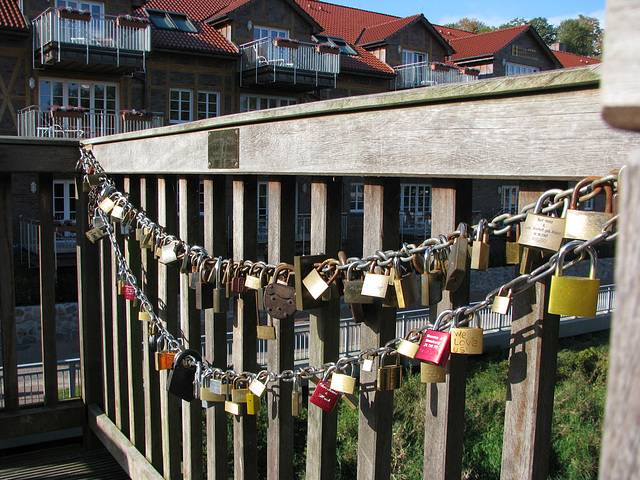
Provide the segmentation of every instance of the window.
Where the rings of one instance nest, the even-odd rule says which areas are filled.
[[[506,213],[517,214],[518,209],[519,186],[502,186],[502,213]]]
[[[192,120],[192,90],[170,89],[169,108],[169,122],[173,124],[187,122]]]
[[[363,212],[364,208],[364,183],[352,183],[350,191],[350,212],[355,213]]]
[[[402,65],[406,65],[424,62],[428,61],[428,54],[420,52],[417,52],[409,50],[402,50]]]
[[[263,38],[275,38],[282,37],[289,38],[289,31],[282,29],[277,29],[266,27],[254,26],[253,30],[254,34],[254,41]]]
[[[268,231],[268,182],[258,182],[257,187],[258,188],[257,195],[257,218],[258,238],[266,240]]]
[[[292,98],[286,98],[266,96],[253,96],[243,95],[240,99],[240,111],[245,112],[265,109],[278,107],[292,105],[297,103],[297,100]]]
[[[75,182],[74,180],[55,180],[53,183],[53,216],[54,220],[75,220],[76,215]]]
[[[334,45],[338,47],[342,53],[350,55],[357,55],[357,53],[343,38],[334,36],[322,35],[315,35],[316,40],[321,43],[329,43]]]
[[[56,0],[55,4],[56,8],[61,7],[68,7],[83,10],[89,11],[93,15],[104,15],[104,3],[100,2],[83,1],[61,0]]]
[[[534,67],[507,62],[505,74],[506,76],[515,75],[525,74],[537,72],[540,70],[538,67]]]
[[[417,184],[402,184],[401,189],[400,220],[400,228],[402,232],[411,231],[417,235],[423,235],[430,230],[431,194],[431,188],[429,185]]]
[[[219,93],[215,92],[198,91],[197,98],[197,110],[196,115],[198,120],[219,116]]]
[[[145,10],[151,22],[156,28],[174,30],[191,33],[195,33],[198,31],[185,14],[180,13],[154,10]]]

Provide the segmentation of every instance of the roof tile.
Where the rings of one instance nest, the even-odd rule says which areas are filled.
[[[596,64],[601,62],[600,60],[584,56],[577,55],[572,53],[552,50],[552,51],[565,68],[575,67]]]
[[[489,55],[493,54],[502,48],[530,27],[528,23],[526,25],[511,27],[479,34],[472,34],[467,36],[450,39],[451,46],[456,50],[455,54],[450,57],[452,61]]]
[[[16,1],[12,0],[0,0],[0,28],[23,29],[27,29],[29,28],[20,10]]]

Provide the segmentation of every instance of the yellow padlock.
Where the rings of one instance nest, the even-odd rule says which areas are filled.
[[[472,320],[475,320],[477,327],[457,327],[459,318],[463,313],[465,309],[463,308],[456,312],[456,314],[453,319],[453,326],[451,330],[451,353],[464,354],[483,354],[483,331],[479,325],[479,316],[475,311],[472,315]]]
[[[421,383],[444,383],[446,380],[446,368],[427,362],[421,362]]]

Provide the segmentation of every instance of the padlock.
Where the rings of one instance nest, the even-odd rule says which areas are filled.
[[[356,380],[354,376],[343,373],[338,373],[346,369],[347,365],[351,365],[351,373],[353,373],[353,365],[350,363],[347,364],[341,363],[342,359],[336,363],[336,369],[333,373],[331,380],[330,388],[335,391],[348,394],[354,394]]]
[[[296,311],[296,288],[288,284],[290,280],[290,276],[294,269],[293,265],[282,263],[277,266],[270,283],[266,286],[264,296],[264,306],[268,315],[283,320],[283,319],[292,318]],[[286,278],[286,284],[282,284],[278,283],[278,279],[283,271],[289,272]]]
[[[335,281],[339,273],[336,267],[339,262],[334,259],[326,259],[313,269],[303,278],[302,283],[313,298],[317,300],[319,298],[329,290],[331,283]],[[325,266],[333,270],[328,279],[323,278]]]
[[[370,349],[366,351],[361,353],[361,364],[362,362],[361,370],[365,372],[372,372],[374,363],[374,356],[373,351],[376,349]]]
[[[455,292],[461,285],[467,273],[467,261],[469,254],[468,249],[467,226],[465,223],[459,223],[457,230],[459,234],[454,240],[449,252],[447,271],[444,288],[451,292]]]
[[[236,416],[246,415],[246,402],[242,403],[237,402],[233,400],[232,393],[233,389],[231,388],[235,383],[237,377],[232,380],[228,372],[226,377],[227,381],[227,391],[224,406],[225,411]],[[244,398],[246,399],[246,395]]]
[[[190,356],[197,364],[202,362],[201,356],[196,350],[190,349],[185,349],[175,356],[172,367],[169,373],[167,383],[167,391],[189,402],[195,399],[194,392],[194,384],[197,367],[194,365],[185,365],[184,361]]]
[[[521,245],[554,252],[559,250],[564,236],[565,219],[560,217],[552,217],[542,213],[544,201],[564,192],[559,189],[552,189],[543,193],[538,199],[535,205],[533,212],[528,212],[526,217],[521,227],[521,232],[518,242]],[[564,215],[568,206],[568,198],[564,198]]]
[[[292,416],[296,417],[300,415],[302,410],[303,404],[303,397],[301,392],[300,383],[300,379],[299,375],[294,375],[292,386],[291,411]]]
[[[404,356],[409,358],[414,359],[420,347],[420,344],[414,341],[421,341],[421,335],[419,334],[417,329],[411,329],[406,335],[404,339],[399,342],[397,349],[398,353]]]
[[[344,302],[349,304],[353,320],[357,323],[362,323],[365,319],[363,304],[373,304],[374,298],[362,295],[362,289],[363,281],[362,277],[355,279],[352,277],[354,268],[358,265],[364,265],[365,262],[357,261],[349,263],[349,264],[344,275],[345,277],[343,282],[344,292]],[[346,264],[346,254],[342,251],[337,254],[342,264]]]
[[[317,255],[294,256],[294,271],[296,305],[297,310],[302,311],[325,307],[327,304],[327,299],[330,291],[334,289],[334,285],[318,298],[314,298],[303,281],[316,267],[329,258],[325,255],[321,254]]]
[[[454,316],[451,331],[450,352],[458,354],[483,354],[483,331],[480,327],[479,322],[479,316],[476,312],[472,314],[472,320],[476,322],[476,327],[462,327],[458,326],[461,315],[463,315],[465,308],[458,310]]]
[[[504,288],[500,287],[498,294],[494,298],[492,304],[492,312],[504,315],[508,315],[511,302],[512,292],[510,288],[505,296],[504,293]]]
[[[361,291],[362,295],[371,297],[384,299],[387,295],[387,291],[390,283],[390,277],[388,273],[384,274],[374,273],[377,265],[377,261],[373,260],[370,266],[369,271],[365,274],[362,289]]]
[[[198,271],[198,279],[195,290],[195,308],[199,310],[214,309],[214,286],[211,282],[212,278],[215,274],[215,268],[207,269],[208,259],[205,259],[199,262]]]
[[[409,263],[406,267],[402,267],[400,256],[394,258],[394,268],[395,272],[394,283],[395,294],[398,308],[407,308],[417,301],[418,297],[418,286],[416,274]],[[403,272],[403,268],[407,269]]]
[[[249,384],[249,389],[255,396],[262,397],[266,391],[268,383],[270,379],[269,373],[265,369],[256,375],[252,378]]]
[[[122,290],[125,300],[136,300],[136,291],[134,286],[130,285],[123,285]]]
[[[155,363],[155,368],[157,371],[170,369],[172,367],[174,359],[178,352],[172,351],[158,351],[154,353]]]
[[[230,393],[230,387],[228,382],[230,381],[230,377],[220,370],[215,368],[210,381],[209,388],[211,393],[225,397]]]
[[[423,306],[437,305],[442,299],[443,281],[442,262],[441,258],[442,253],[429,248],[425,253],[424,272],[421,277],[421,302]]]
[[[170,240],[162,246],[161,245],[158,260],[159,262],[165,265],[171,264],[177,261],[177,257],[176,250],[180,242],[177,240]]]
[[[378,369],[377,390],[382,391],[394,390],[401,387],[402,381],[402,368],[399,362],[399,355],[395,352],[385,351],[380,358],[380,365]],[[391,365],[384,365],[386,356],[391,355],[395,356],[395,364]]]
[[[259,413],[261,406],[261,398],[253,393],[249,392],[246,397],[246,413],[249,415],[256,415]]]
[[[115,204],[111,210],[110,212],[111,220],[114,223],[120,222],[122,219],[124,215],[124,208],[122,202],[123,199],[119,199]]]
[[[613,200],[613,190],[610,184],[604,184],[603,187],[597,187],[594,193],[597,194],[604,188],[606,196],[605,212],[577,210],[579,191],[585,184],[598,179],[598,177],[587,177],[576,184],[572,194],[570,206],[566,213],[564,237],[569,239],[588,240],[600,234],[604,224],[613,218],[612,202]]]
[[[563,270],[564,260],[566,253],[580,245],[585,245],[581,241],[571,241],[562,247],[558,255],[555,274],[552,276],[549,291],[548,312],[552,314],[581,317],[595,317],[596,313],[600,282],[597,278],[597,255],[595,250],[592,246],[588,246],[583,249],[590,255],[590,267],[589,278],[563,276]]]
[[[481,219],[477,226],[476,237],[472,244],[471,264],[470,268],[475,270],[486,271],[489,265],[489,253],[490,249],[489,240],[489,232],[487,226],[487,222],[485,219]]]
[[[95,243],[105,237],[105,234],[102,228],[100,228],[96,227],[96,228],[91,229],[85,233],[86,238],[89,240],[93,243]]]
[[[150,312],[147,311],[143,309],[139,311],[138,318],[139,321],[147,322],[151,322],[152,317],[151,316]]]
[[[258,261],[253,264],[245,277],[245,285],[247,289],[254,290],[258,290],[263,287],[261,279],[261,273],[266,267],[266,263]]]
[[[330,366],[326,371],[322,380],[318,382],[309,400],[313,404],[321,408],[327,412],[332,412],[336,405],[341,395],[341,393],[331,389],[330,387],[329,378],[335,369],[335,366]]]
[[[200,386],[199,399],[204,402],[219,403],[223,403],[225,400],[225,395],[221,394],[213,393],[211,390],[211,377],[204,377]]]
[[[440,323],[448,316],[453,316],[453,310],[444,310],[438,316],[432,329],[427,329],[422,336],[421,343],[415,358],[420,360],[425,361],[444,367],[449,357],[450,351],[450,332],[443,332],[438,330]]]
[[[246,275],[250,269],[252,265],[250,261],[245,261],[241,267],[235,269],[233,276],[231,280],[231,292],[238,294],[243,294],[248,293],[249,290],[246,285]]]
[[[421,383],[444,383],[446,380],[446,368],[426,362],[420,362],[421,378]]]
[[[86,176],[87,182],[91,188],[99,185],[106,176],[104,172],[99,174],[89,174]]]
[[[226,292],[226,284],[224,280],[224,274],[226,274],[226,268],[222,257],[219,257],[216,262],[214,269],[215,275],[214,273],[215,281],[213,291],[213,312],[218,314],[227,312],[229,308],[229,299]]]
[[[233,379],[231,391],[231,400],[235,403],[246,403],[247,399],[247,395],[250,393],[249,386],[249,379],[243,374],[237,376]]]
[[[520,221],[515,225],[516,238],[514,242],[512,238],[513,234],[513,227],[509,229],[507,233],[507,237],[505,245],[505,260],[506,264],[511,264],[516,265],[521,263],[521,252],[523,247],[516,241],[519,237],[520,233]]]
[[[99,206],[99,207],[104,213],[109,214],[115,205],[115,203],[110,197],[106,197],[100,201]]]

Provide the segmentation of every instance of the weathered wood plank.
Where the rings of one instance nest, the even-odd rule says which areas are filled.
[[[55,259],[53,221],[53,174],[39,174],[39,271],[41,318],[41,339],[45,401],[45,406],[55,406],[58,402],[58,383],[56,341],[55,277]],[[73,398],[75,392],[69,392]]]
[[[0,175],[0,257],[4,259],[0,264],[0,299],[2,342],[2,356],[4,391],[4,408],[9,412],[18,410],[18,397],[17,356],[15,303],[14,266],[12,214],[12,183],[11,174]]]
[[[204,202],[206,206],[204,218],[204,247],[211,255],[228,258],[227,246],[226,197],[225,176],[205,176],[204,181]],[[224,403],[217,403],[207,409],[206,420],[207,464],[207,478],[211,480],[228,478],[228,465],[227,414],[224,409]],[[228,361],[227,356],[227,313],[214,313],[212,309],[207,309],[205,313],[205,355],[214,367],[226,369]]]
[[[79,156],[78,151],[79,143],[78,139],[55,139],[31,138],[12,136],[0,136],[0,173],[40,173],[73,174]]]
[[[638,131],[640,130],[640,91],[637,78],[640,65],[640,58],[637,54],[637,47],[640,37],[637,26],[640,21],[640,6],[636,0],[607,0],[607,31],[603,48],[603,55],[604,61],[602,73],[602,85],[601,90],[603,110],[603,116],[605,120],[615,127]]]
[[[111,333],[113,329],[113,318],[112,313],[113,307],[112,298],[114,286],[112,282],[112,259],[111,246],[108,238],[103,238],[99,244],[99,254],[100,272],[99,287],[100,307],[102,354],[102,362],[104,401],[104,409],[106,414],[113,420],[115,419],[115,401],[113,359],[113,338]]]
[[[506,404],[501,473],[501,479],[547,479],[551,438],[551,423],[552,419],[559,331],[559,316],[547,313],[549,278],[547,277],[532,288],[514,297],[512,309],[513,317],[511,335],[509,370],[507,380],[507,400]],[[542,185],[529,182],[521,182],[520,189],[519,208],[536,201],[540,194]]]
[[[610,480],[626,478],[637,478],[639,470],[640,446],[638,439],[640,423],[640,351],[637,347],[640,331],[637,317],[640,306],[640,269],[638,252],[634,242],[636,227],[639,215],[640,193],[640,152],[635,152],[628,161],[628,165],[621,176],[621,185],[620,218],[617,224],[619,233],[616,243],[616,292],[617,300],[611,329],[610,359],[605,416],[599,472],[599,479]]]
[[[182,471],[185,479],[202,479],[202,408],[199,402],[188,402],[182,401],[182,446],[183,454]],[[179,215],[179,236],[190,245],[201,245],[199,220],[199,180],[197,176],[180,177],[178,181]],[[200,312],[195,308],[195,294],[190,290],[188,275],[181,275],[179,284],[180,294],[179,308],[180,330],[185,341],[185,347],[201,352],[201,326]]]
[[[26,409],[19,412],[4,412],[0,413],[0,422],[3,426],[0,430],[0,440],[10,439],[17,436],[38,434],[71,428],[82,427],[86,425],[86,407],[80,400],[72,400],[59,404],[54,407],[39,407]]]
[[[314,178],[311,185],[311,252],[337,252],[340,248],[342,183],[340,179]],[[306,478],[310,480],[332,480],[336,478],[336,458],[337,408],[333,412],[328,413],[309,402],[308,413],[307,460]],[[335,339],[339,338],[340,302],[332,296],[327,306],[309,311],[310,332],[309,337],[309,365],[320,366],[328,362],[335,362],[339,353],[339,345]],[[314,393],[310,383],[310,394]]]
[[[233,256],[235,260],[255,259],[257,251],[257,181],[255,177],[239,177],[233,179]],[[233,352],[232,357],[233,369],[238,372],[249,371],[255,372],[257,367],[256,346],[256,328],[257,324],[256,309],[256,295],[254,290],[244,294],[239,294],[235,300],[234,311],[233,338]],[[257,465],[256,450],[257,446],[256,431],[256,416],[247,415],[233,418],[234,428],[234,479],[239,480],[248,480],[257,478]]]
[[[291,411],[291,382],[280,381],[272,383],[267,393],[268,422],[267,439],[267,479],[293,479],[293,442],[294,432]],[[268,210],[269,214],[268,233],[268,262],[274,264],[282,262],[292,263],[295,252],[295,192],[296,184],[294,176],[269,179],[268,188]],[[269,342],[267,352],[267,370],[274,372],[294,369],[294,319],[272,319],[276,334],[276,340]]]

